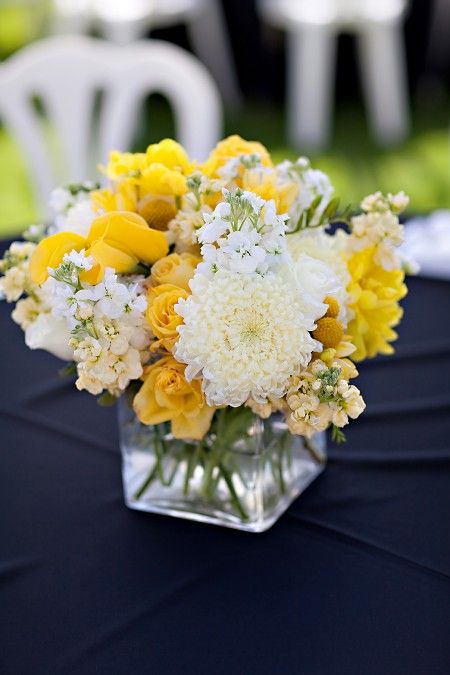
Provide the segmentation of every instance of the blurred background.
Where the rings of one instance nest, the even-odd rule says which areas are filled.
[[[93,35],[126,48],[138,39],[167,41],[193,53],[208,69],[220,92],[224,112],[223,135],[237,133],[250,140],[257,139],[267,146],[276,161],[306,153],[316,166],[327,172],[345,202],[358,203],[362,196],[377,189],[389,191],[405,190],[411,197],[410,213],[424,214],[450,206],[450,0],[224,0],[0,0],[0,71],[28,45],[49,36]],[[2,99],[7,100],[8,89],[0,90],[0,236],[7,237],[43,217],[30,180],[30,161],[20,149],[10,125],[2,123]],[[120,149],[140,150],[163,137],[176,135],[172,105],[157,93],[146,98],[134,125],[133,147]]]

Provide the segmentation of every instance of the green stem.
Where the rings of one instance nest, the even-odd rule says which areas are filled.
[[[198,445],[191,449],[188,460],[187,464],[185,477],[183,487],[183,495],[187,497],[189,490],[189,484],[195,469],[203,444],[201,441]]]
[[[153,468],[144,481],[141,486],[135,493],[133,496],[133,500],[139,500],[143,495],[154,480],[158,472],[158,461],[156,461]]]
[[[326,464],[326,459],[319,454],[314,447],[309,438],[303,437],[303,443],[304,447],[311,455],[316,462],[323,465]]]
[[[227,470],[221,462],[219,462],[219,469],[226,483],[231,495],[231,500],[243,521],[248,521],[249,517],[247,513],[241,503],[236,491],[230,475]]]

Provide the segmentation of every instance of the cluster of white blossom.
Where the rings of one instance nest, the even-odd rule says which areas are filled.
[[[64,318],[72,336],[69,343],[73,351],[73,357],[77,364],[78,378],[76,382],[77,389],[85,389],[96,395],[105,390],[116,396],[126,388],[130,381],[143,375],[142,364],[147,361],[150,335],[145,319],[147,303],[142,276],[119,278],[111,268],[106,268],[102,282],[92,285],[79,280],[82,273],[91,269],[93,261],[83,252],[72,251],[64,256],[63,262],[56,270],[49,270],[51,276],[43,286],[51,289],[53,296],[52,312],[54,316]]]
[[[90,192],[98,188],[98,185],[92,182],[85,182],[80,184],[72,185],[65,187],[59,187],[52,191],[50,198],[50,206],[54,213],[53,222],[49,229],[49,235],[61,231],[70,232],[74,232],[82,236],[87,236],[92,222],[96,215],[92,209],[90,197]]]
[[[204,213],[204,224],[197,232],[197,239],[202,245],[201,251],[204,261],[198,268],[198,272],[209,275],[221,269],[236,273],[263,274],[287,258],[287,251],[285,235],[287,215],[277,215],[273,200],[265,201],[254,193],[238,189],[233,193],[223,188],[224,201],[218,204],[212,214]]]
[[[355,250],[360,250],[369,246],[376,246],[374,261],[387,270],[391,270],[402,266],[396,249],[403,242],[404,234],[404,227],[400,224],[398,216],[408,205],[409,199],[403,192],[393,195],[383,196],[381,191],[367,197],[360,203],[364,213],[351,218],[351,227],[352,235],[349,239],[350,246]]]
[[[299,157],[295,163],[287,160],[277,165],[278,184],[281,185],[292,182],[297,186],[297,195],[288,212],[289,217],[290,229],[294,230],[303,212],[311,207],[314,201],[319,197],[322,197],[315,209],[309,224],[313,226],[318,224],[324,211],[328,204],[333,193],[334,189],[327,175],[320,170],[312,169],[309,160],[305,157]]]
[[[8,302],[15,302],[29,289],[30,285],[28,274],[28,260],[35,247],[34,243],[28,242],[13,242],[0,262],[0,271],[3,275],[0,279],[0,298],[4,299]]]
[[[287,417],[288,426],[293,433],[300,434],[309,438],[317,432],[326,430],[331,423],[339,428],[348,424],[348,418],[356,419],[365,409],[365,404],[358,388],[349,384],[348,379],[357,375],[357,371],[350,362],[337,362],[329,366],[319,359],[313,361],[300,375],[292,378],[287,394],[286,399],[290,412]]]

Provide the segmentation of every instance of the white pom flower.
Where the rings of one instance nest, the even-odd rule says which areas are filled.
[[[182,300],[174,307],[184,320],[184,324],[178,328],[180,336],[174,350],[174,356],[181,362],[187,364],[186,373],[187,380],[203,377],[202,385],[208,404],[212,406],[225,404],[237,407],[251,398],[258,403],[265,403],[268,398],[279,398],[284,394],[290,376],[297,373],[309,363],[312,352],[321,348],[310,334],[317,316],[315,308],[303,302],[293,278],[289,284],[281,275],[270,272],[265,276],[236,274],[226,270],[220,270],[210,278],[197,273],[191,282],[192,294],[187,300]]]

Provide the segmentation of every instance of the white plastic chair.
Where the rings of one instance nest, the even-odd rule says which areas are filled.
[[[343,32],[356,34],[364,92],[370,121],[375,135],[379,142],[386,145],[400,141],[406,136],[409,126],[409,114],[402,24],[409,0],[259,0],[260,12],[266,21],[286,30],[288,35],[288,121],[290,142],[296,147],[303,150],[318,150],[326,145],[330,136],[337,35]]]
[[[143,99],[148,93],[159,92],[166,96],[174,110],[178,138],[193,158],[203,160],[221,135],[221,104],[215,84],[203,65],[187,52],[165,42],[142,42],[126,48],[91,38],[68,36],[43,40],[29,46],[0,65],[0,117],[17,140],[28,159],[34,185],[39,199],[45,208],[51,189],[63,180],[76,181],[95,177],[94,161],[105,161],[110,149],[128,150],[130,146],[138,110]],[[64,176],[53,164],[41,118],[33,104],[32,97],[38,95],[57,135],[65,169]],[[100,111],[97,134],[93,124],[93,110],[99,90],[105,95]]]
[[[186,24],[187,30],[195,52],[208,68],[217,82],[225,101],[231,106],[235,107],[241,104],[241,97],[235,71],[225,20],[220,3],[216,0],[55,0],[55,15],[53,23],[54,34],[69,33],[87,33],[92,28],[96,29],[104,38],[116,44],[126,45],[142,38],[152,29],[162,28],[180,23]]]

